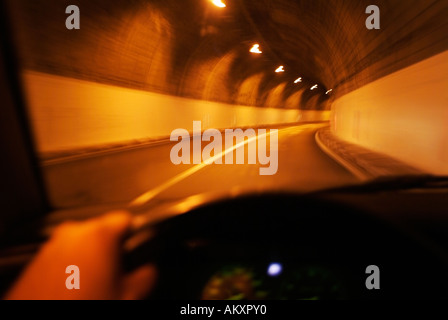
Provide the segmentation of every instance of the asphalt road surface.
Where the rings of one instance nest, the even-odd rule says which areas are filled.
[[[110,151],[97,155],[93,155],[43,166],[43,171],[52,205],[57,209],[63,209],[107,204],[173,200],[206,192],[220,192],[224,191],[233,193],[267,191],[291,191],[306,192],[357,183],[360,181],[348,171],[320,150],[315,141],[315,132],[327,124],[323,123],[310,123],[278,129],[278,172],[274,175],[260,175],[259,168],[269,165],[247,164],[247,146],[245,151],[246,157],[245,164],[214,164],[204,165],[186,164],[174,165],[170,158],[170,152],[176,142],[168,142],[117,151]],[[203,142],[202,147],[206,146],[209,142]]]

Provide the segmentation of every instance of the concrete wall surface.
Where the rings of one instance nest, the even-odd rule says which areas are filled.
[[[213,128],[221,129],[241,127],[255,127],[266,125],[292,123],[300,121],[324,121],[329,119],[330,111],[309,111],[294,109],[264,108],[249,106],[238,106],[222,103],[178,97],[80,80],[26,70],[23,74],[23,82],[36,144],[39,152],[43,153],[130,142],[141,139],[155,139],[169,137],[173,129],[182,128],[192,131],[193,121],[202,121],[202,130]]]
[[[444,52],[368,84],[336,100],[332,107],[331,123],[333,132],[339,137],[345,140],[391,156],[430,173],[437,174],[448,174],[448,50]]]

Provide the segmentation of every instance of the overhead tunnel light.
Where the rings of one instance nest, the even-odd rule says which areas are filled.
[[[259,48],[259,44],[254,44],[250,50],[251,53],[261,54],[262,52]]]
[[[225,8],[226,6],[226,4],[221,1],[223,0],[211,0],[212,3],[216,6],[221,8]]]
[[[284,72],[285,70],[284,71],[284,66],[280,66],[274,71],[277,73]]]
[[[297,83],[302,82],[302,78],[300,77],[294,81],[295,85]]]
[[[327,95],[334,90],[332,89],[328,90],[325,94]]]
[[[318,88],[318,85],[316,84],[310,88],[311,91]]]

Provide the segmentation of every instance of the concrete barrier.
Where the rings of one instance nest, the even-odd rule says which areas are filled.
[[[333,132],[342,139],[394,157],[424,171],[435,174],[448,174],[448,50],[437,55],[382,78],[344,96],[335,101],[332,107],[331,124]]]
[[[41,153],[78,149],[117,143],[124,143],[142,139],[155,139],[168,137],[173,129],[182,128],[192,131],[193,120],[201,120],[203,129],[212,128],[219,129],[293,123],[300,121],[328,120],[330,112],[304,111],[293,109],[265,108],[233,105],[207,101],[190,99],[137,90],[29,71],[25,71],[22,76],[37,149]]]

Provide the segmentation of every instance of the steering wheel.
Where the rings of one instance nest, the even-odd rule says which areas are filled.
[[[200,206],[188,212],[157,224],[151,228],[154,236],[139,245],[126,255],[125,261],[127,270],[148,262],[154,262],[159,270],[159,282],[149,298],[156,299],[369,299],[423,298],[447,297],[447,263],[420,240],[408,234],[406,230],[343,203],[317,196],[288,194],[268,194],[264,195],[251,195],[233,199],[222,200]],[[137,237],[144,228],[132,236]]]

